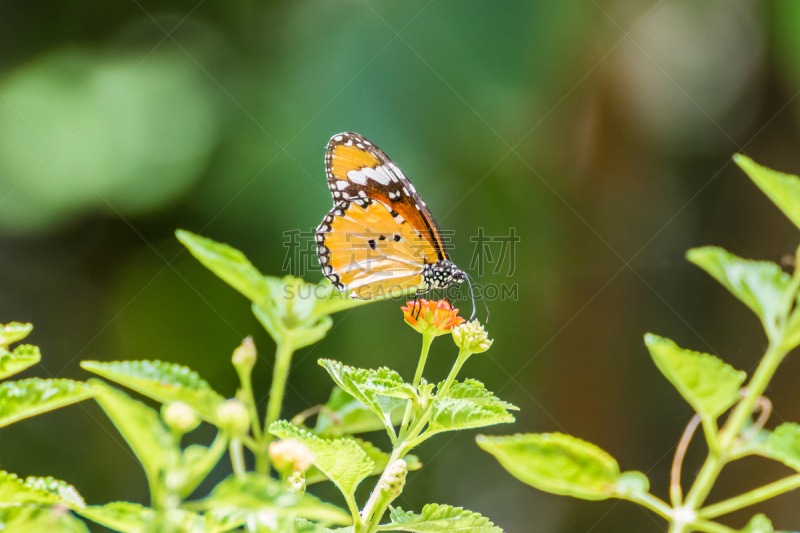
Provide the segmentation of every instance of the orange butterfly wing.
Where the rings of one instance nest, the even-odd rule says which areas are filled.
[[[423,270],[426,264],[434,264],[447,258],[445,245],[435,221],[413,186],[394,163],[379,149],[356,133],[340,133],[330,140],[326,154],[326,167],[328,182],[334,201],[334,207],[316,230],[317,251],[324,274],[340,290],[352,290],[352,297],[367,299],[424,285]]]
[[[440,231],[432,215],[412,184],[399,168],[383,151],[357,133],[344,132],[332,137],[328,144],[326,154],[326,170],[329,187],[335,203],[354,199],[359,197],[377,200],[388,206],[419,231],[429,242],[436,254],[436,258],[427,258],[429,263],[448,259],[446,247]]]

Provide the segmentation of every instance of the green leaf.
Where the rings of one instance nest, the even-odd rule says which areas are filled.
[[[97,379],[89,382],[97,391],[96,400],[131,448],[144,469],[152,488],[161,486],[162,474],[168,463],[176,461],[179,451],[173,436],[162,423],[157,412],[143,403],[133,399],[123,392],[109,386]]]
[[[741,533],[772,533],[774,530],[771,522],[764,514],[759,514],[752,517],[752,518],[748,523],[746,527],[741,530]]]
[[[339,387],[335,386],[328,401],[322,408],[317,417],[316,425],[313,431],[316,435],[325,438],[332,438],[380,430],[384,429],[384,424],[381,418],[363,403]],[[392,423],[397,426],[402,422],[403,410],[396,409],[392,414]]]
[[[391,455],[381,450],[368,441],[357,438],[349,437],[343,437],[351,439],[362,448],[369,458],[375,465],[371,475],[381,475],[388,465]],[[305,472],[307,485],[327,480],[327,476],[314,466]],[[408,471],[414,471],[419,469],[423,466],[416,455],[406,455],[403,458],[406,463]]]
[[[406,401],[416,397],[416,393],[411,385],[404,382],[398,373],[385,367],[375,370],[354,368],[333,360],[319,359],[319,364],[323,366],[337,385],[365,405],[383,420],[387,427],[391,426],[391,413],[399,407],[405,405]]]
[[[709,420],[713,420],[738,401],[740,388],[746,377],[745,373],[737,370],[711,355],[680,348],[673,341],[648,333],[645,337],[645,342],[655,363],[661,371],[700,415]]]
[[[503,405],[507,405],[511,408],[516,408],[495,398],[470,398],[460,399],[445,397],[441,398],[437,397],[433,402],[431,408],[431,418],[427,435],[431,435],[439,432],[477,428],[503,423],[511,423],[515,421],[514,416],[509,413]]]
[[[184,449],[181,455],[179,463],[171,470],[170,477],[175,480],[175,489],[182,498],[187,498],[206,478],[210,472],[218,463],[221,457],[227,450],[228,441],[223,432],[218,434],[210,448],[202,445],[191,445]]]
[[[240,251],[227,245],[194,234],[185,230],[176,230],[176,236],[202,264],[226,282],[253,302],[263,304],[270,300],[270,286],[266,279]]]
[[[78,514],[90,520],[108,528],[125,533],[137,533],[142,531],[143,525],[152,521],[155,514],[154,510],[139,504],[121,501],[109,503],[105,505],[90,506],[76,510]]]
[[[39,350],[36,346],[28,345],[18,345],[11,353],[4,347],[0,345],[0,379],[3,379],[19,372],[39,362],[41,358]]]
[[[456,508],[446,505],[426,504],[419,515],[412,512],[405,512],[398,508],[390,508],[391,523],[378,527],[378,531],[404,531],[416,533],[454,532],[463,533],[502,533],[502,529],[496,526],[487,518],[479,514],[468,511],[461,508]]]
[[[260,306],[254,303],[251,309],[258,320],[275,340],[290,345],[295,350],[308,346],[324,338],[332,325],[332,320],[328,316],[317,317],[312,315],[313,303],[299,298],[292,299],[281,298],[277,305]],[[296,299],[297,306],[293,305]]]
[[[709,246],[688,250],[687,259],[703,269],[729,290],[735,296],[749,307],[761,320],[770,338],[774,338],[776,334],[777,320],[780,313],[783,296],[790,282],[790,276],[775,263],[742,259],[718,247]]]
[[[24,324],[16,322],[14,322],[4,325],[0,324],[0,346],[7,346],[15,342],[17,342],[25,338],[33,329],[33,325],[29,323]]]
[[[0,507],[11,504],[32,503],[47,505],[53,504],[59,502],[59,496],[32,484],[28,484],[20,479],[15,475],[4,471],[0,471]]]
[[[733,161],[744,170],[755,184],[771,199],[796,226],[800,229],[800,177],[775,171],[756,163],[748,157],[740,154],[736,154]]]
[[[16,422],[23,419],[86,399],[93,395],[92,390],[85,383],[62,379],[45,380],[36,378],[32,378],[24,380],[0,383],[0,427]]]
[[[630,476],[624,478],[615,459],[598,447],[576,438],[559,433],[521,434],[504,437],[477,436],[479,446],[496,457],[503,467],[520,480],[543,491],[591,500],[599,500],[626,495],[632,488]],[[643,474],[635,473],[639,490],[648,484],[642,482]]]
[[[196,373],[187,367],[166,362],[146,360],[142,361],[118,361],[112,362],[82,361],[81,367],[163,403],[181,401],[195,409],[199,417],[211,423],[216,422],[216,409],[225,399],[211,388],[209,384]]]
[[[486,389],[484,384],[479,381],[472,379],[466,379],[462,384],[455,380],[444,394],[436,398],[447,398],[468,400],[476,405],[500,407],[505,410],[519,410],[519,408],[509,403],[500,400],[491,392]],[[444,381],[437,386],[441,390]]]
[[[19,506],[0,508],[0,531],[18,533],[90,533],[84,523],[62,509],[53,509],[27,505],[28,506]]]
[[[291,438],[299,440],[308,446],[315,455],[314,465],[328,477],[339,489],[345,496],[351,498],[360,482],[371,474],[375,468],[373,461],[369,459],[367,453],[352,439],[344,439],[328,440],[317,437],[308,431],[294,426],[286,421],[277,421],[268,428],[270,433],[282,439]]]
[[[351,524],[351,515],[336,506],[323,502],[309,494],[295,491],[291,492],[286,490],[282,483],[268,476],[252,473],[248,473],[242,476],[230,476],[218,484],[207,498],[186,504],[191,509],[225,511],[230,513],[229,520],[233,520],[232,516],[239,511],[248,514],[266,511],[279,518],[287,517],[294,519],[299,517],[317,521],[327,524]]]
[[[770,434],[766,442],[765,448],[769,457],[779,461],[796,470],[800,471],[800,424],[787,422],[780,425]]]
[[[44,478],[40,477],[29,477],[24,481],[25,486],[55,496],[57,500],[68,505],[73,508],[78,508],[85,507],[85,502],[75,488],[63,481],[48,477]]]

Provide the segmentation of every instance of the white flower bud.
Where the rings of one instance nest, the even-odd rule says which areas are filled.
[[[241,345],[235,349],[232,358],[232,362],[237,371],[244,371],[249,372],[254,366],[257,359],[257,352],[252,337],[248,336],[243,341]]]
[[[488,335],[484,328],[476,319],[472,321],[465,323],[453,329],[453,338],[455,343],[461,350],[465,350],[474,353],[482,353],[489,349],[494,340],[488,339]]]
[[[199,425],[200,420],[193,408],[181,400],[162,405],[161,415],[166,424],[175,431],[182,434],[187,433],[195,429]]]
[[[218,425],[223,429],[237,435],[246,432],[250,423],[250,419],[247,407],[244,403],[236,399],[230,399],[219,405],[216,411]]]
[[[311,466],[315,459],[314,453],[303,443],[295,439],[285,439],[270,443],[269,453],[272,460],[278,470],[289,468],[294,471],[305,471]]]

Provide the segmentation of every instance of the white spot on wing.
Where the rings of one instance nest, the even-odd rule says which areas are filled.
[[[360,170],[350,170],[347,174],[348,178],[354,183],[361,185],[366,185],[367,175]]]
[[[384,173],[380,172],[376,169],[369,167],[364,167],[361,171],[369,178],[381,184],[386,185],[390,184],[389,178]]]
[[[339,190],[343,190],[348,187],[349,183],[349,182],[342,180],[338,180],[335,185]]]

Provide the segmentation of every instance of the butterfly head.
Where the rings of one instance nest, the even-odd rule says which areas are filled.
[[[427,264],[423,273],[423,277],[429,288],[448,288],[453,282],[462,283],[466,278],[466,274],[455,266],[455,264],[448,260],[441,260],[434,264]]]

